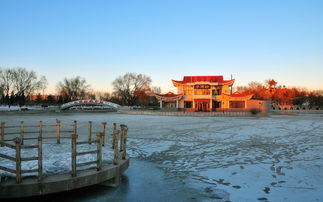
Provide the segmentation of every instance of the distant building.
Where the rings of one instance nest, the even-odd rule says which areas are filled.
[[[258,105],[264,105],[263,101],[256,102],[251,100],[253,94],[245,94],[235,93],[231,94],[231,88],[235,80],[234,79],[228,80],[224,80],[222,76],[184,76],[183,80],[180,81],[176,80],[172,80],[174,86],[177,87],[177,94],[171,92],[164,94],[154,94],[160,104],[160,108],[173,108],[188,111],[209,111],[226,110],[230,109],[235,110],[244,110],[252,108],[262,108]]]

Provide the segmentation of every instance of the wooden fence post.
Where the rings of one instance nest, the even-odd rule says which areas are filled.
[[[42,127],[43,129],[42,121],[40,121],[39,124],[39,137],[42,137]]]
[[[77,122],[78,121],[74,120],[73,129],[73,133],[76,134],[77,134]]]
[[[120,127],[121,131],[120,129],[120,145],[119,143],[120,147],[119,151],[122,152],[123,151],[123,147],[124,135],[124,131],[125,127],[124,129],[125,125],[121,124]]]
[[[40,181],[42,178],[43,165],[42,164],[42,137],[38,137],[38,180]]]
[[[21,170],[21,139],[19,138],[15,138],[14,140],[15,144],[16,154],[16,183],[20,183],[22,181]]]
[[[106,125],[107,123],[106,122],[102,122],[102,134],[103,138],[102,136],[103,139],[102,146],[105,146],[105,142],[106,130]]]
[[[103,134],[101,133],[102,134],[97,134],[96,136],[97,142],[98,140],[97,145],[97,171],[101,170],[102,164],[102,146],[103,138]]]
[[[56,126],[57,140],[57,144],[60,144],[60,137],[61,125],[60,120],[57,120],[56,118]]]
[[[76,175],[76,157],[77,153],[76,148],[76,143],[78,135],[74,134],[71,137],[72,148],[71,155],[71,162],[72,166],[71,164],[72,170],[72,177],[75,177]]]
[[[4,134],[5,126],[5,122],[2,122],[1,125],[1,141],[4,141]],[[3,147],[3,145],[0,146]]]
[[[126,149],[127,135],[128,127],[125,125],[123,125],[124,130],[123,139],[123,148],[122,159],[126,159]]]
[[[120,130],[118,130],[113,133],[115,141],[114,142],[114,155],[113,164],[116,165],[118,164],[119,151],[118,150],[118,136],[120,132]]]
[[[88,124],[88,138],[89,144],[91,144],[92,136],[92,121],[89,121]]]
[[[111,134],[113,139],[112,142],[112,149],[114,149],[115,142],[115,138],[114,133],[115,133],[117,128],[117,124],[115,123],[113,123],[113,129],[112,134]]]
[[[21,121],[20,126],[20,131],[21,145],[25,144],[24,143],[24,121]]]

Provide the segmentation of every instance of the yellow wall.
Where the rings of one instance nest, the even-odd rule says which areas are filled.
[[[229,108],[229,102],[234,100],[237,101],[246,101],[250,99],[251,98],[243,97],[233,97],[227,96],[232,93],[230,87],[227,83],[227,85],[223,85],[221,91],[221,95],[212,96],[212,90],[216,90],[217,86],[216,84],[208,82],[199,82],[197,83],[188,83],[184,85],[182,84],[178,84],[177,89],[177,93],[180,94],[184,94],[184,99],[180,100],[179,104],[179,108],[184,108],[184,101],[192,101],[193,107],[194,108],[195,106],[194,99],[210,99],[210,106],[212,106],[212,100],[216,101],[221,102],[221,108]],[[207,95],[195,95],[194,92],[194,85],[198,85],[196,84],[206,84],[211,85],[211,89],[208,89],[210,93]],[[226,94],[228,95],[223,95]]]

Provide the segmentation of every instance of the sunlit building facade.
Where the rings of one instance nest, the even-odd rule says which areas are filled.
[[[177,87],[177,94],[171,92],[164,94],[155,94],[160,104],[160,108],[171,108],[182,109],[186,111],[214,111],[231,109],[235,109],[239,110],[243,109],[247,109],[251,107],[250,102],[252,94],[231,93],[231,88],[234,83],[235,79],[225,80],[224,81],[223,76],[184,76],[183,80],[172,80],[174,86]]]

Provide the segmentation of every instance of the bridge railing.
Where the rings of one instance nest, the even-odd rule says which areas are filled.
[[[99,100],[94,100],[88,99],[90,100],[77,100],[66,103],[61,106],[61,108],[62,110],[67,109],[71,107],[78,106],[101,106],[116,109],[120,108],[120,105],[111,102]]]
[[[16,179],[16,183],[22,182],[23,174],[32,173],[37,173],[38,180],[41,181],[43,177],[43,139],[47,137],[42,136],[44,131],[42,129],[42,122],[40,122],[38,134],[38,138],[28,138],[32,140],[37,139],[39,144],[33,145],[23,144],[23,137],[26,139],[27,138],[23,136],[18,136],[12,139],[5,140],[4,138],[0,140],[1,147],[12,149],[15,151],[15,157],[9,155],[2,151],[5,149],[0,150],[0,158],[11,161],[15,162],[15,169],[10,168],[0,165],[0,170],[14,174]],[[96,134],[96,138],[94,141],[92,137],[86,141],[77,141],[78,137],[77,132],[77,122],[75,121],[71,124],[65,124],[73,127],[73,132],[70,136],[71,142],[71,173],[72,177],[77,176],[77,172],[81,170],[76,169],[80,167],[95,165],[94,166],[85,168],[90,169],[95,168],[99,171],[102,167],[102,148],[104,144],[104,139],[106,131],[106,122],[102,122],[102,132]],[[118,164],[120,155],[122,159],[126,159],[126,146],[128,126],[122,124],[118,125],[114,123],[113,126],[113,130],[111,136],[113,137],[112,141],[113,153],[113,159],[112,161],[114,165]],[[27,169],[23,170],[21,165],[23,161],[35,161],[36,159],[38,162],[38,169]],[[88,155],[89,154],[96,154],[96,160],[79,163],[77,161],[78,156]],[[95,143],[97,146],[95,150],[84,150],[78,152],[77,145],[87,144],[91,144]],[[25,149],[37,149],[37,156],[27,157],[22,157],[21,153],[23,153]],[[3,123],[0,131],[5,128]],[[120,143],[118,140],[120,136]],[[58,120],[59,125],[61,125]],[[119,126],[119,129],[116,128]]]

